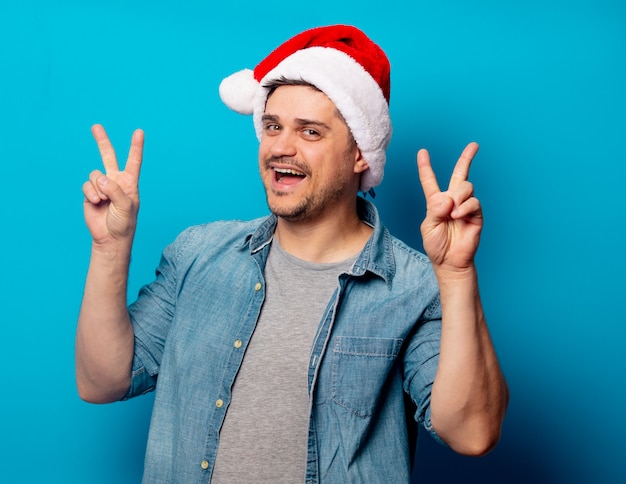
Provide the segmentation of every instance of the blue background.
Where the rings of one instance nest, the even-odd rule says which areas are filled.
[[[395,128],[385,178],[376,199],[384,220],[394,233],[419,249],[419,225],[425,209],[415,167],[415,152],[428,147],[442,182],[465,144],[474,139],[482,145],[471,174],[487,218],[478,258],[481,288],[492,334],[511,389],[511,402],[500,446],[484,459],[459,457],[422,434],[417,458],[419,482],[530,483],[626,483],[624,352],[623,276],[626,271],[623,236],[626,157],[626,8],[620,0],[428,1],[355,2],[351,0],[290,3],[173,1],[70,1],[2,0],[0,7],[0,219],[2,251],[0,481],[10,483],[135,483],[140,477],[152,396],[104,407],[80,402],[73,379],[73,337],[91,243],[82,219],[82,182],[101,163],[89,129],[96,121],[106,126],[123,159],[134,127],[146,130],[145,162],[141,180],[142,206],[131,277],[131,294],[151,278],[162,248],[187,225],[218,219],[256,217],[267,212],[256,168],[256,142],[250,118],[232,113],[221,103],[216,89],[222,78],[244,67],[253,67],[273,48],[303,28],[339,22],[358,25],[386,50],[393,66],[391,110]]]

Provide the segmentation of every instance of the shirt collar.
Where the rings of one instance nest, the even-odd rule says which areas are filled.
[[[392,243],[392,237],[388,230],[382,223],[375,205],[371,202],[360,197],[357,200],[357,211],[360,219],[367,224],[371,226],[374,230],[353,267],[352,271],[354,275],[363,275],[368,271],[382,278],[389,284],[393,278],[396,269]]]
[[[382,278],[389,284],[395,273],[395,260],[393,255],[392,238],[390,233],[382,224],[377,210],[374,204],[362,197],[357,198],[357,210],[360,220],[374,228],[373,232],[353,266],[351,273],[356,276],[362,276],[368,271]],[[246,240],[252,254],[261,250],[271,242],[276,227],[277,217],[272,214],[264,219],[256,229],[247,235]]]

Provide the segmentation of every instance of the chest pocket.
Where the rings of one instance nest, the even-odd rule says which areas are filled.
[[[372,415],[384,386],[396,361],[402,345],[402,339],[354,337],[337,336],[334,340],[332,366],[331,397],[334,402],[360,417],[368,417]]]

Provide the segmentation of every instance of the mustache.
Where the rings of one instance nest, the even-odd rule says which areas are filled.
[[[281,157],[270,156],[264,160],[264,166],[266,169],[270,169],[272,164],[276,164],[285,165],[293,168],[307,175],[311,174],[310,168],[304,163],[300,161],[295,158],[291,157],[279,156]]]

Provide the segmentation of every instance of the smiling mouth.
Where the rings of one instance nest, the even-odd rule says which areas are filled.
[[[303,173],[293,169],[273,168],[275,179],[278,183],[285,184],[296,184],[307,176]]]

